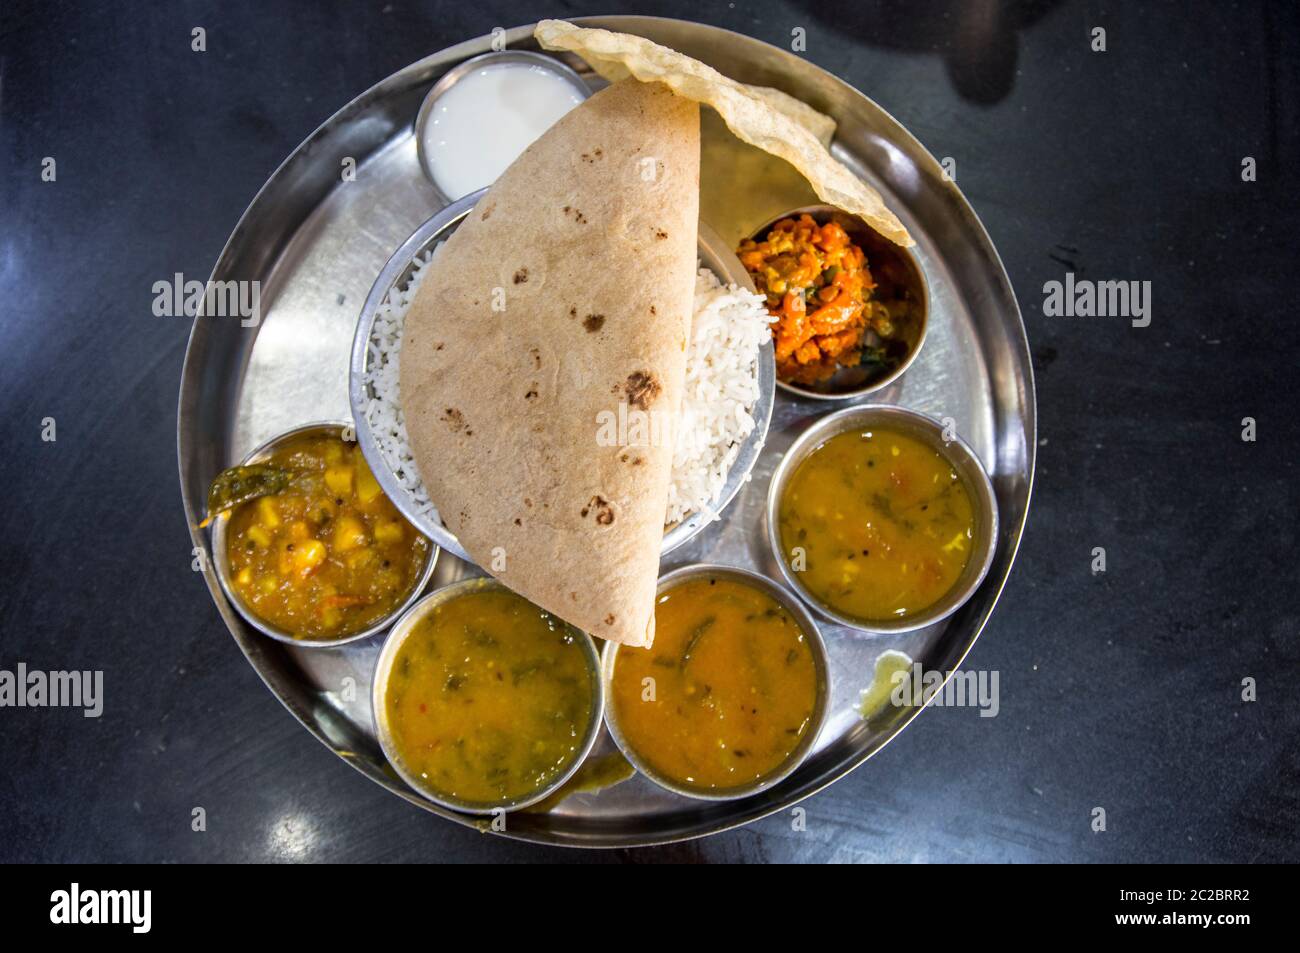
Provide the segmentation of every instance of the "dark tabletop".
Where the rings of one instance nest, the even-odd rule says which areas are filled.
[[[1297,322],[1295,310],[1300,23],[1295,4],[779,2],[602,4],[478,2],[66,4],[6,0],[0,16],[0,668],[103,669],[105,714],[90,720],[76,710],[0,708],[0,860],[482,860],[1083,861],[1300,860],[1300,646],[1297,642]],[[1040,448],[1028,527],[1006,593],[966,666],[1000,673],[1000,714],[982,719],[975,708],[931,709],[865,766],[807,802],[807,831],[793,832],[788,814],[679,847],[594,853],[544,849],[469,832],[407,805],[345,766],[288,714],[241,655],[191,564],[175,458],[175,405],[189,322],[152,315],[153,282],[207,274],[242,211],[274,167],[325,118],[369,85],[432,51],[501,26],[594,12],[651,13],[712,23],[788,48],[793,27],[807,29],[807,57],[866,92],[938,155],[957,159],[958,181],[999,249],[1023,309],[1037,376]],[[1044,285],[1069,271],[1082,278],[1151,281],[1152,322],[1043,315]],[[194,26],[207,29],[207,53],[190,51]],[[1093,27],[1106,29],[1106,52],[1091,50]],[[56,159],[57,180],[42,182],[43,158]],[[1106,549],[1106,572],[1092,572],[1094,547]],[[207,831],[191,831],[194,807],[206,811]],[[1243,158],[1255,159],[1256,181],[1242,181]],[[1096,807],[1106,810],[1106,832],[1092,830]],[[41,439],[45,418],[54,418],[57,440]],[[1242,440],[1245,417],[1255,419],[1256,440]],[[1241,698],[1250,677],[1258,700]]]

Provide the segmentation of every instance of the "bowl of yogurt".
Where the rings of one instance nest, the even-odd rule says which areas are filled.
[[[491,185],[525,149],[570,110],[588,98],[591,92],[578,74],[554,57],[530,51],[508,50],[476,56],[453,67],[435,83],[421,105],[415,124],[417,152],[423,170],[446,204]]]

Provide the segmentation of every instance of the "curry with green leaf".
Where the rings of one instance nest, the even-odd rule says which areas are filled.
[[[551,785],[580,757],[594,704],[596,672],[580,640],[589,638],[504,587],[490,587],[451,598],[419,618],[394,655],[385,691],[383,715],[399,760],[408,774],[435,793],[458,801],[488,806],[513,804]]]
[[[765,591],[725,577],[705,577],[682,582],[660,595],[656,608],[654,644],[647,650],[624,647],[618,652],[611,682],[611,702],[623,740],[656,772],[684,787],[720,791],[755,783],[784,765],[811,729],[819,692],[818,672],[809,638],[791,614]]]

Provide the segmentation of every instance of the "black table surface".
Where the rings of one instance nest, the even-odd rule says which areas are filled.
[[[0,9],[0,668],[103,670],[104,716],[88,720],[78,710],[0,708],[0,860],[1131,861],[1300,860],[1300,719],[1296,595],[1297,321],[1289,286],[1296,276],[1300,24],[1295,4],[1116,4],[1037,2],[680,2],[603,5],[497,2],[49,4],[9,0]],[[344,765],[285,712],[238,651],[195,572],[178,490],[174,415],[189,320],[153,316],[153,282],[207,274],[245,206],[277,164],[326,117],[374,82],[433,51],[496,27],[604,11],[698,19],[789,48],[793,28],[806,30],[806,57],[871,95],[937,155],[956,158],[958,182],[994,239],[1022,305],[1038,383],[1039,463],[1027,530],[1004,597],[966,666],[1000,673],[1000,714],[983,719],[976,708],[932,709],[862,768],[805,803],[807,830],[795,831],[788,813],[686,845],[601,853],[542,848],[466,831],[401,802]],[[1044,315],[1044,284],[1069,272],[1081,278],[1151,281],[1152,322]],[[194,26],[207,30],[207,52],[190,50]],[[41,181],[43,158],[56,159],[57,180]],[[1106,572],[1092,572],[1094,547],[1106,549]],[[1091,49],[1093,28],[1106,29],[1106,51]],[[206,831],[191,830],[194,808],[205,809]],[[42,440],[44,419],[55,418],[57,440]],[[1255,159],[1256,180],[1242,181],[1244,158]],[[1254,679],[1258,700],[1243,700],[1243,679]]]

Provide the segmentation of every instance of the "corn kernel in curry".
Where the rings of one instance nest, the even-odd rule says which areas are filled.
[[[431,543],[411,527],[382,492],[357,446],[333,436],[303,435],[279,447],[266,462],[292,473],[289,485],[283,492],[242,504],[232,512],[226,535],[231,584],[246,606],[262,620],[301,639],[325,640],[344,637],[370,628],[408,599],[416,586],[431,554]]]

